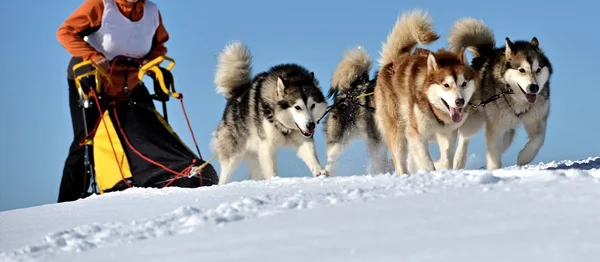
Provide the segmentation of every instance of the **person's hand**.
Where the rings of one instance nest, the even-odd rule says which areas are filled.
[[[105,71],[108,72],[110,68],[109,61],[108,59],[104,58],[102,58],[96,62],[97,65]]]

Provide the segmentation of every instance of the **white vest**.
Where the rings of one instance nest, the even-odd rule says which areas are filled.
[[[153,38],[156,30],[159,24],[159,15],[157,6],[150,1],[146,0],[142,19],[136,22],[130,20],[122,14],[114,0],[104,0],[104,9],[101,24],[99,30],[85,37],[84,40],[110,60],[119,55],[140,58],[144,56],[151,50]]]

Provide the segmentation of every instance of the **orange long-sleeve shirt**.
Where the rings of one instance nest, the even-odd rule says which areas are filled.
[[[72,56],[96,62],[103,58],[103,54],[97,51],[82,38],[98,30],[102,22],[104,6],[103,0],[87,0],[67,18],[59,28],[57,32],[57,39],[61,44]],[[113,85],[108,91],[108,95],[116,95],[126,85],[131,89],[135,88],[139,82],[137,75],[138,69],[127,69],[126,75],[123,68],[114,70],[111,78]],[[162,18],[159,11],[159,24],[154,36],[151,50],[144,59],[151,60],[162,55],[166,55],[167,51],[165,44],[169,39],[169,35],[163,24]],[[115,0],[116,3],[121,13],[132,21],[139,21],[143,17],[145,0],[140,0],[134,4],[125,0]]]

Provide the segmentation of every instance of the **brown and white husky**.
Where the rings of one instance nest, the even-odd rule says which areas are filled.
[[[401,14],[382,47],[377,85],[374,91],[376,123],[390,151],[397,175],[407,174],[407,157],[411,157],[417,170],[437,170],[431,158],[428,147],[430,140],[436,139],[440,147],[441,157],[437,169],[451,169],[457,134],[457,130],[468,116],[470,109],[466,107],[479,85],[478,75],[469,65],[463,49],[456,53],[441,48],[435,52],[420,48],[415,54],[410,54],[417,44],[426,45],[438,40],[439,36],[433,29],[432,22],[427,13],[418,9]]]

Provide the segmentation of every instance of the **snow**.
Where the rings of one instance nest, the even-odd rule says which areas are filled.
[[[268,181],[242,181],[226,185],[193,189],[170,188],[164,189],[132,189],[72,202],[0,212],[0,261],[165,261],[328,261],[600,261],[600,156],[582,160],[544,163],[522,167],[509,167],[491,172],[484,170],[462,170],[422,172],[409,176],[397,176],[388,174],[324,178],[278,178]]]

